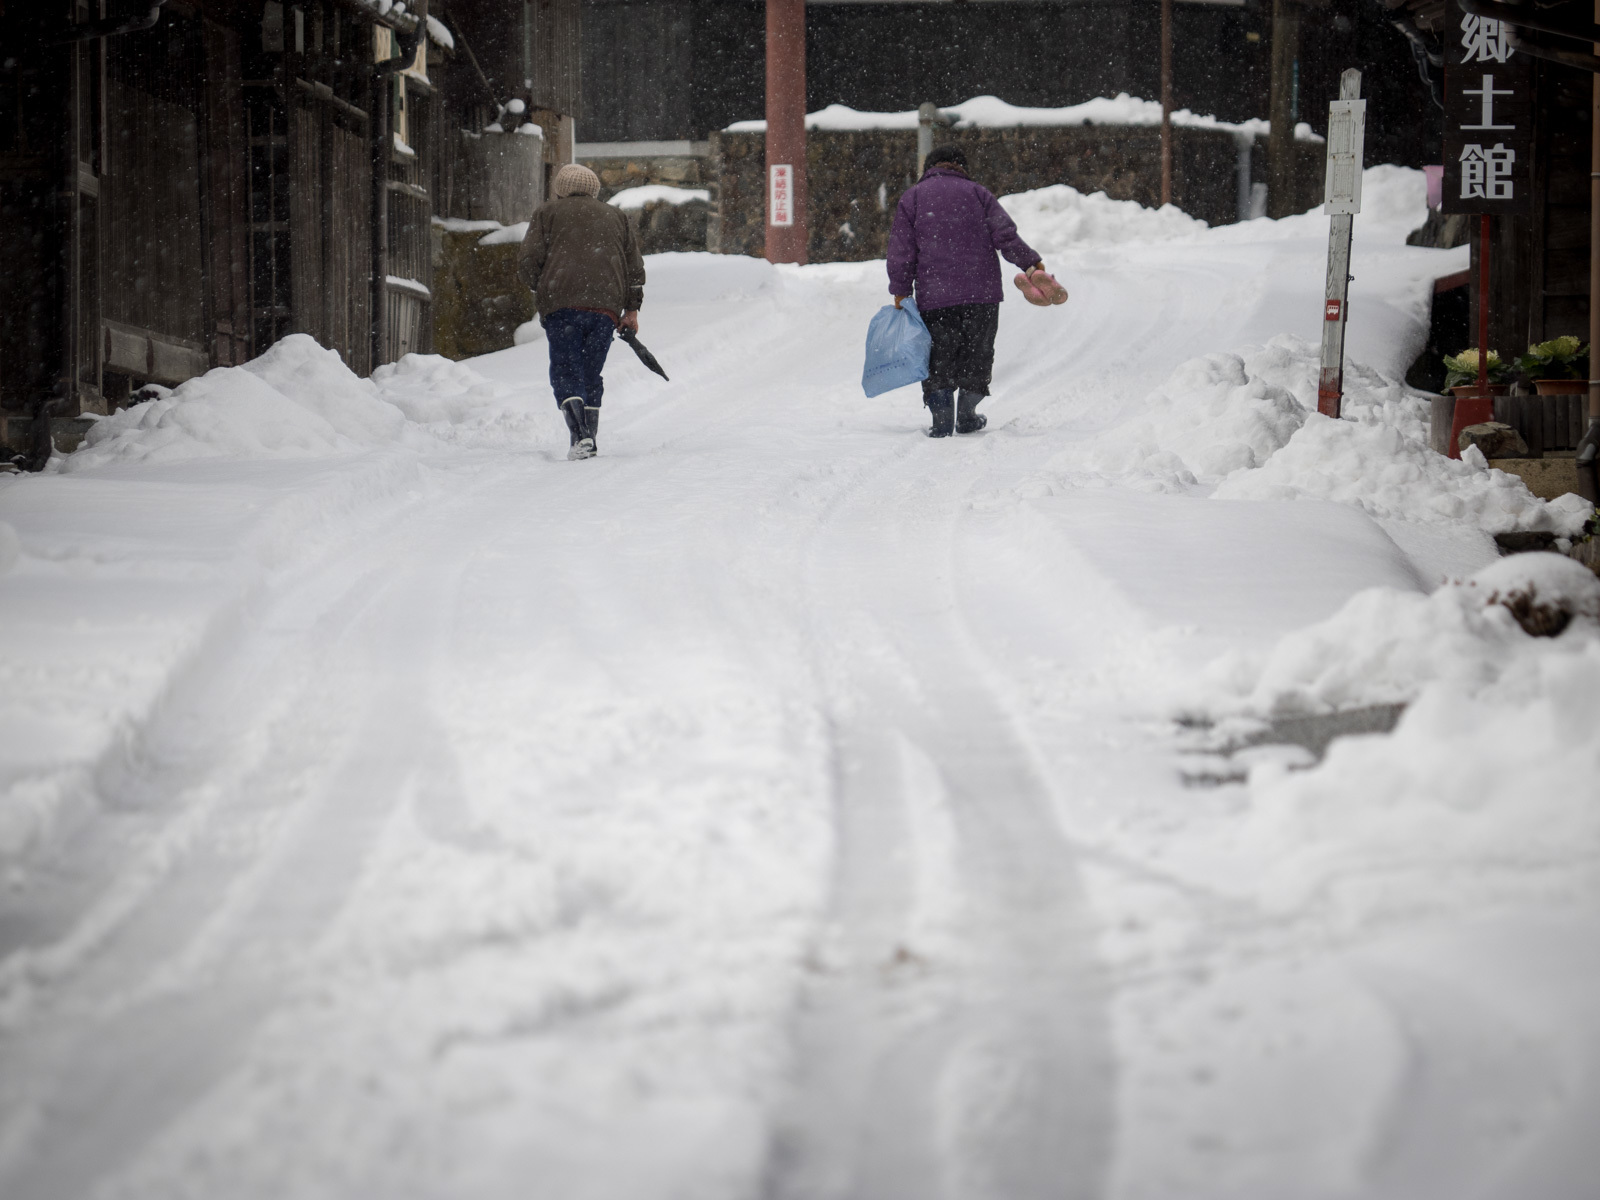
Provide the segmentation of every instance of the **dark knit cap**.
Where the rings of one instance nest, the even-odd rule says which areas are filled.
[[[944,145],[932,149],[924,161],[924,170],[939,165],[946,165],[953,166],[964,171],[967,166],[967,160],[963,151],[954,145]]]

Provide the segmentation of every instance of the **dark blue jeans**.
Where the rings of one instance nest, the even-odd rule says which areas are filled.
[[[568,308],[550,314],[542,319],[548,342],[550,380],[558,406],[569,397],[581,397],[586,407],[600,407],[603,393],[602,372],[616,328],[611,318],[604,313]]]

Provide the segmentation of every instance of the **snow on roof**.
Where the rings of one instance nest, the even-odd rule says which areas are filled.
[[[609,199],[610,204],[625,210],[640,209],[650,204],[665,202],[674,205],[681,205],[697,201],[710,201],[710,192],[705,189],[683,188],[666,185],[643,185],[619,191]]]
[[[1021,126],[1057,127],[1087,125],[1157,126],[1161,120],[1161,104],[1122,93],[1114,98],[1099,97],[1077,105],[1055,108],[1016,107],[992,95],[978,96],[941,111],[955,119],[955,129],[1010,128]],[[865,112],[835,104],[806,116],[806,129],[822,131],[912,130],[918,126],[918,112]],[[1253,135],[1267,135],[1271,123],[1261,118],[1234,123],[1182,109],[1172,112],[1173,125],[1186,128],[1213,129]],[[726,133],[765,132],[765,120],[749,120],[728,125]],[[1323,141],[1302,121],[1294,129],[1297,140]]]

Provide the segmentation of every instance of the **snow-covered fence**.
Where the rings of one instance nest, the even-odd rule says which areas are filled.
[[[973,176],[1000,196],[1060,184],[1154,207],[1160,203],[1160,105],[1124,95],[1060,109],[1020,109],[988,96],[946,109],[955,127],[938,137],[963,147]],[[896,199],[915,179],[918,113],[862,113],[835,105],[807,117],[811,261],[861,261],[884,256]],[[1241,216],[1241,168],[1265,176],[1267,121],[1231,123],[1182,111],[1174,114],[1174,204],[1211,225],[1231,223]],[[764,121],[735,123],[712,138],[716,203],[710,249],[758,256],[764,251]],[[1296,209],[1310,208],[1321,200],[1324,155],[1321,141],[1303,124],[1295,133]]]

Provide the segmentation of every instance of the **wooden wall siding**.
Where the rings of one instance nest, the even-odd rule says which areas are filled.
[[[59,249],[57,214],[58,169],[57,128],[64,105],[59,70],[50,59],[42,56],[0,73],[0,278],[6,282],[5,304],[0,304],[0,406],[15,413],[25,410],[37,396],[49,390],[54,365],[53,348],[60,304],[59,280],[56,273]]]
[[[239,365],[252,357],[249,282],[249,156],[244,117],[239,32],[207,18],[203,26],[205,71],[205,172],[208,232],[206,266],[210,279],[211,356],[215,366]]]
[[[290,162],[288,113],[277,90],[270,83],[248,84],[244,91],[248,159],[249,283],[252,352],[259,354],[290,330],[292,296],[290,250]]]
[[[583,141],[678,140],[704,138],[708,131],[696,128],[694,118],[695,72],[694,13],[690,0],[660,0],[647,4],[591,3],[585,5],[581,71],[587,84],[579,117]]]
[[[433,201],[428,189],[434,180],[435,138],[434,98],[429,88],[417,80],[400,77],[410,155],[395,151],[390,157],[388,187],[388,277],[409,282],[411,286],[386,284],[387,319],[385,361],[394,361],[405,354],[431,351],[432,229]]]
[[[1545,190],[1543,208],[1534,216],[1536,242],[1529,341],[1539,341],[1570,334],[1588,339],[1588,276],[1590,185],[1591,76],[1543,61],[1538,64],[1541,120],[1536,135],[1536,169]]]
[[[209,341],[205,323],[205,275],[199,120],[200,108],[197,80],[201,78],[197,23],[170,17],[150,32],[125,36],[108,41],[106,169],[102,179],[101,306],[105,318],[200,348]]]
[[[1520,354],[1529,343],[1569,334],[1588,338],[1588,251],[1591,77],[1586,73],[1550,63],[1535,62],[1536,115],[1534,181],[1536,203],[1528,216],[1495,218],[1491,230],[1489,345],[1504,355]],[[1478,318],[1479,222],[1472,219],[1470,338],[1475,342]]]
[[[530,0],[532,24],[533,70],[532,107],[551,109],[561,114],[576,115],[581,103],[582,9],[581,0]]]
[[[362,374],[370,369],[370,159],[365,122],[313,92],[298,88],[291,102],[289,240],[292,328],[339,352],[352,369]]]

